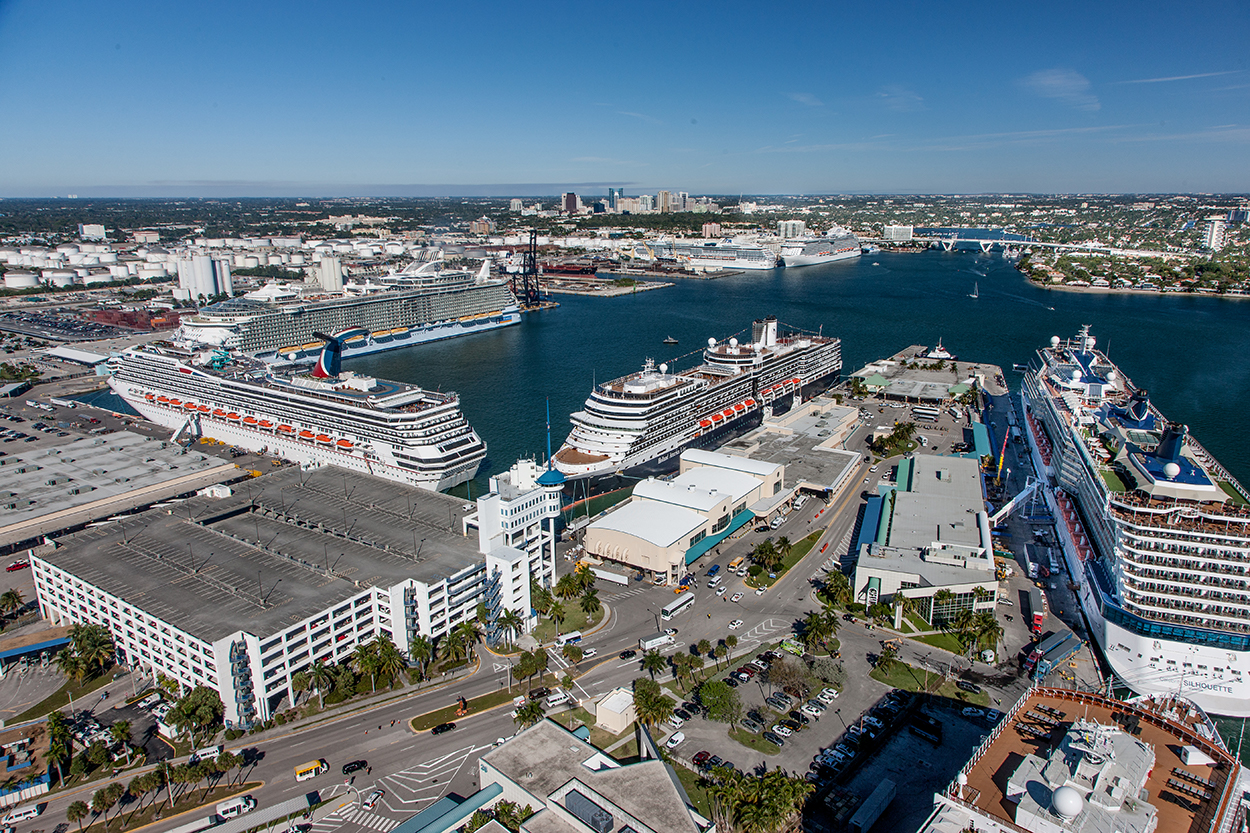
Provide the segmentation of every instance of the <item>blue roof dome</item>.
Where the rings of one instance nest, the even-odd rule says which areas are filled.
[[[550,468],[537,478],[537,484],[545,487],[550,486],[562,486],[565,481],[565,476],[560,472],[554,468]]]

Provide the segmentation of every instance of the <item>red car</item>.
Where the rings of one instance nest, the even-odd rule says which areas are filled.
[[[702,767],[711,757],[709,752],[705,750],[706,751],[701,751],[695,754],[692,759],[692,763],[697,767]]]
[[[29,560],[20,560],[15,562],[14,562],[6,567],[6,572],[12,572],[23,569],[29,566]]]

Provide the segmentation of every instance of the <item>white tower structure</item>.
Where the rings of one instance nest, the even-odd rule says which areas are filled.
[[[325,292],[343,292],[343,275],[340,257],[327,257],[320,258],[317,274],[318,282]]]

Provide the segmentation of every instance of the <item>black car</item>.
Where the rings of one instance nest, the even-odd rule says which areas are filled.
[[[619,653],[619,658],[623,660],[627,660],[635,658],[637,652],[632,649],[628,649],[623,651]]]
[[[793,720],[803,725],[810,725],[810,719],[800,711],[796,710],[791,710],[789,713],[789,717]]]
[[[797,732],[802,730],[802,725],[796,721],[788,718],[779,721],[779,724]]]
[[[367,762],[364,760],[354,760],[343,765],[342,770],[342,775],[350,775],[350,774],[367,768]]]
[[[430,732],[434,735],[440,735],[455,729],[456,725],[453,721],[436,725]]]
[[[725,763],[720,756],[714,755],[707,760],[706,764],[708,768],[721,766]]]
[[[685,710],[679,708],[674,711],[674,715],[684,721],[688,721],[692,719],[692,715]]]
[[[537,701],[547,696],[551,691],[545,687],[539,687],[529,691],[528,696],[531,701]]]
[[[782,748],[785,744],[783,739],[771,731],[766,731],[760,736],[765,740],[770,742]]]
[[[980,693],[981,691],[980,687],[973,683],[963,680],[957,680],[956,683],[957,688],[970,693]]]
[[[732,677],[728,677],[723,681],[728,685],[733,688],[739,687],[739,682]]]

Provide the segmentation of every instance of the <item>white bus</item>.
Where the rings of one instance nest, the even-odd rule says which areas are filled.
[[[569,644],[579,644],[582,639],[582,635],[580,631],[575,631],[558,636],[556,640],[557,647],[562,647]]]
[[[687,592],[682,594],[673,602],[663,608],[661,614],[662,619],[667,621],[687,610],[692,607],[695,601],[695,597],[693,593]]]

